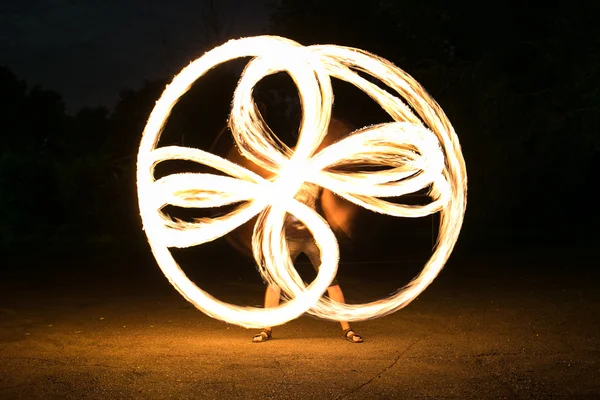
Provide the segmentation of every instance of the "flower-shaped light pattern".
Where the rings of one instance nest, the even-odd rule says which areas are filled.
[[[325,319],[356,321],[389,314],[407,305],[431,283],[445,264],[457,240],[466,207],[466,171],[457,136],[442,110],[415,80],[390,62],[361,50],[331,45],[305,47],[288,39],[270,36],[261,36],[230,41],[208,52],[182,70],[165,90],[151,114],[145,128],[138,153],[137,180],[140,211],[145,231],[157,262],[174,287],[188,300],[209,316],[248,328],[280,325],[307,312]],[[331,191],[353,203],[373,211],[393,216],[418,217],[440,212],[440,227],[436,248],[421,273],[408,284],[387,298],[360,305],[341,304],[322,296],[337,273],[339,254],[338,243],[327,222],[313,210],[293,198],[304,182],[311,182]],[[215,66],[238,57],[251,57],[235,91],[230,118],[230,127],[238,149],[244,157],[274,177],[267,179],[226,159],[198,149],[174,146],[157,148],[161,132],[173,107],[194,82]],[[170,247],[184,248],[212,241],[230,232],[257,215],[251,247],[264,280],[279,286],[289,300],[278,307],[265,309],[230,305],[215,299],[188,279],[169,252]],[[268,130],[253,100],[253,88],[263,77],[282,71],[287,72],[297,84],[303,113],[298,142],[293,151]],[[330,76],[340,79],[359,87],[391,115],[394,121],[361,129],[316,153],[329,127],[333,98]],[[316,279],[306,287],[290,259],[283,228],[285,213],[291,213],[309,229],[321,252],[321,264]],[[160,210],[168,204],[183,207],[218,207],[238,203],[242,204],[224,216],[194,222],[174,221]],[[194,161],[221,171],[226,175],[191,173],[172,174],[156,180],[153,169],[159,162],[176,159]],[[418,206],[393,203],[384,199],[414,192],[429,188],[430,203]],[[335,172],[338,167],[366,164],[380,166],[376,169]],[[392,94],[359,75],[356,71],[371,75],[397,93]]]

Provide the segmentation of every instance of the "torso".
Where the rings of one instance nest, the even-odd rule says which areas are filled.
[[[315,210],[317,209],[317,203],[322,189],[317,185],[310,183],[304,183],[295,197],[295,199]],[[286,236],[291,237],[306,236],[310,235],[306,227],[298,220],[290,214],[287,214],[285,223],[286,229]]]

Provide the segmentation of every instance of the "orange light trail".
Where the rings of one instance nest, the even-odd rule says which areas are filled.
[[[137,164],[138,199],[143,226],[158,264],[173,286],[189,301],[209,316],[248,328],[280,325],[307,312],[319,317],[332,320],[360,321],[388,314],[407,306],[435,279],[449,257],[458,238],[466,206],[467,179],[465,165],[457,135],[441,108],[412,77],[388,61],[362,50],[332,45],[304,46],[287,39],[271,36],[261,36],[230,41],[208,52],[184,68],[166,88],[150,115],[140,143]],[[322,296],[336,275],[339,258],[338,243],[327,222],[313,210],[293,198],[304,182],[312,182],[367,210],[398,217],[420,217],[440,212],[440,226],[437,244],[432,256],[418,276],[387,298],[360,305],[341,304]],[[175,104],[186,91],[211,68],[238,57],[251,57],[235,90],[229,122],[238,149],[245,158],[274,176],[267,179],[228,160],[199,149],[174,146],[157,148],[161,133]],[[221,237],[258,215],[252,239],[253,252],[264,280],[280,287],[288,300],[278,307],[266,309],[231,305],[214,298],[190,281],[174,259],[168,248],[197,246]],[[303,113],[297,146],[292,150],[271,133],[254,103],[253,88],[265,76],[286,71],[297,84]],[[366,93],[392,117],[394,121],[360,129],[317,153],[329,126],[333,101],[331,77],[349,82]],[[283,226],[285,214],[290,213],[303,222],[312,234],[321,252],[321,265],[315,281],[305,287],[289,256]],[[208,208],[240,203],[245,203],[225,216],[193,222],[174,221],[160,210],[167,205],[194,208]],[[154,167],[164,160],[189,160],[209,166],[226,174],[182,173],[154,179]],[[415,192],[429,188],[430,204],[414,206],[393,203],[385,199]],[[360,164],[377,165],[386,169],[337,173],[331,168]],[[388,92],[359,75],[356,71],[372,75],[394,91]]]

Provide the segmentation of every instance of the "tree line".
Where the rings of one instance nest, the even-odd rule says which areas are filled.
[[[272,3],[271,33],[285,36],[304,44],[331,43],[362,48],[390,60],[416,78],[443,107],[460,137],[469,175],[468,207],[463,237],[476,243],[509,237],[515,242],[577,241],[592,237],[599,219],[591,193],[600,167],[600,62],[599,29],[593,18],[599,6],[592,4],[547,5],[540,9],[511,7],[509,3],[472,7],[440,1],[418,2],[399,1],[283,0]],[[62,95],[22,81],[7,67],[0,68],[2,135],[0,150],[0,241],[4,247],[18,243],[95,242],[119,243],[143,240],[137,207],[135,183],[135,160],[138,143],[147,117],[170,77],[146,82],[141,88],[123,90],[116,108],[83,108],[73,115],[66,113]],[[161,141],[210,148],[224,124],[240,68],[235,62],[233,67],[219,67],[192,88],[175,109]],[[276,131],[286,129],[293,117],[285,100],[296,95],[289,79],[274,77],[257,90],[257,98],[268,107],[268,115]],[[334,112],[358,126],[380,121],[381,111],[356,90],[334,81],[336,96]]]

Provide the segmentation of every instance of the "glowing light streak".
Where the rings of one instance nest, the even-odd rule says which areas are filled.
[[[173,286],[189,301],[209,316],[248,328],[280,325],[307,312],[325,319],[356,321],[389,314],[407,305],[433,281],[449,257],[458,237],[466,205],[466,170],[458,139],[449,121],[439,106],[412,77],[388,61],[361,50],[331,45],[305,46],[281,37],[261,36],[230,41],[208,52],[181,71],[167,87],[153,109],[143,133],[138,155],[137,180],[140,211],[145,231],[157,262]],[[335,193],[353,203],[379,213],[402,217],[421,217],[440,211],[440,227],[436,248],[420,274],[388,298],[361,305],[340,304],[322,296],[336,274],[339,256],[338,243],[327,222],[313,210],[293,198],[304,182],[312,182]],[[267,179],[223,158],[201,150],[176,146],[157,148],[162,129],[179,98],[210,69],[231,59],[252,56],[235,90],[230,117],[230,128],[241,155],[273,176]],[[260,272],[266,281],[279,286],[289,300],[278,307],[265,309],[230,305],[215,299],[188,279],[169,251],[170,247],[183,248],[202,244],[219,238],[258,215],[253,235],[252,247]],[[282,71],[288,72],[298,87],[303,113],[297,145],[293,151],[271,133],[259,113],[253,99],[253,88],[263,77]],[[336,143],[316,153],[327,132],[333,100],[330,77],[341,79],[357,86],[376,101],[396,121],[360,129]],[[321,251],[321,264],[316,279],[306,288],[290,259],[283,228],[285,213],[290,213],[306,225]],[[193,222],[174,221],[160,210],[167,205],[203,208],[230,205],[245,202],[225,216]],[[198,162],[223,172],[226,176],[211,174],[174,174],[155,180],[154,167],[162,161],[178,159]],[[416,206],[393,203],[384,199],[427,189],[432,200],[429,204]],[[335,168],[362,164],[383,167],[376,171],[335,172]],[[368,74],[381,81],[397,94],[392,94],[360,76],[356,71]]]

